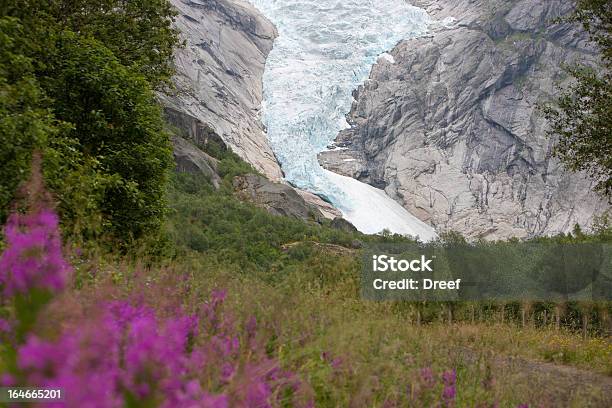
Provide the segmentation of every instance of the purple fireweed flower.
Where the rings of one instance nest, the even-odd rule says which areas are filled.
[[[240,343],[238,337],[233,337],[217,335],[212,337],[211,341],[214,348],[216,352],[225,357],[233,356],[237,354],[240,348]]]
[[[159,401],[160,407],[226,408],[235,403],[241,406],[266,408],[272,405],[272,395],[282,395],[282,389],[293,389],[295,395],[299,395],[300,384],[291,373],[282,371],[276,361],[266,356],[265,351],[256,349],[249,350],[249,361],[237,371],[240,348],[239,337],[234,325],[227,325],[222,315],[216,312],[215,316],[224,332],[195,340],[200,324],[208,325],[194,316],[185,315],[179,310],[170,318],[160,319],[151,308],[117,300],[102,306],[100,313],[88,322],[64,330],[58,340],[50,342],[31,335],[18,350],[17,366],[28,384],[37,386],[65,388],[66,406],[91,407],[124,407],[126,394],[139,401]],[[205,381],[215,387],[215,395],[202,388],[200,381],[203,367],[210,367],[211,377]],[[231,391],[225,394],[219,385]]]
[[[529,405],[527,404],[519,404],[517,408],[529,408]]]
[[[442,396],[443,400],[448,403],[454,400],[456,396],[456,389],[455,385],[446,385],[444,388]]]
[[[227,396],[225,395],[211,396],[213,395],[205,395],[201,400],[201,405],[194,405],[194,407],[209,408],[229,408],[229,401]]]
[[[213,290],[209,301],[203,305],[201,309],[203,317],[205,318],[211,331],[216,331],[220,329],[220,313],[219,309],[224,302],[227,294],[227,290]]]
[[[226,383],[230,382],[231,379],[237,370],[235,368],[231,363],[227,362],[222,365],[220,374],[221,376],[221,380]]]
[[[15,378],[11,375],[7,373],[3,373],[5,374],[0,375],[0,386],[6,387],[15,386],[16,384]]]
[[[169,401],[192,399],[184,389],[189,382],[181,376],[188,370],[190,354],[186,350],[189,336],[193,329],[193,319],[187,316],[179,317],[166,322],[159,322],[150,309],[116,302],[108,306],[103,316],[92,324],[67,331],[57,343],[46,342],[32,336],[19,351],[18,360],[19,368],[28,374],[28,383],[65,388],[69,406],[90,407],[122,406],[123,396],[126,391],[139,399],[149,398],[158,393],[165,395],[169,406],[176,406]],[[196,396],[195,400],[203,399],[203,395]],[[118,311],[125,313],[118,315]]]
[[[451,386],[456,384],[456,371],[455,369],[444,372],[442,375],[442,379],[443,383],[447,386]]]
[[[211,301],[214,303],[223,303],[227,296],[227,290],[225,289],[217,289],[212,291],[211,296]]]
[[[117,407],[122,406],[122,397],[118,390],[118,380],[120,375],[118,346],[119,340],[112,328],[103,322],[97,322],[97,324],[83,327],[76,331],[68,331],[55,343],[47,342],[32,336],[28,338],[27,342],[18,350],[18,366],[27,376],[27,383],[42,387],[59,388],[65,389],[67,406],[92,407]]]
[[[343,360],[340,358],[336,358],[332,360],[331,365],[334,370],[337,370],[341,368],[343,363]]]
[[[33,289],[39,289],[57,292],[64,288],[72,270],[71,266],[65,261],[62,252],[62,246],[59,229],[59,221],[57,215],[49,210],[41,210],[39,213],[25,215],[17,214],[11,215],[5,228],[5,238],[7,246],[0,259],[0,283],[3,287],[5,296],[28,293]]]
[[[269,385],[266,382],[261,381],[250,384],[248,387],[246,394],[246,406],[256,408],[268,408],[272,406],[269,401],[271,394],[271,390]]]

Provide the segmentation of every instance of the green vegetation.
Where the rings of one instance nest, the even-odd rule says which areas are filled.
[[[585,30],[589,33],[591,41],[599,48],[601,57],[601,66],[596,68],[579,65],[566,68],[576,82],[563,93],[556,103],[545,108],[544,112],[551,125],[551,135],[560,138],[555,153],[571,170],[585,170],[597,183],[597,189],[605,196],[612,199],[612,106],[610,102],[612,98],[612,3],[608,0],[578,0],[576,12],[572,19],[582,24]]]
[[[153,91],[163,86],[170,79],[173,49],[178,45],[178,34],[170,27],[175,14],[168,1],[83,0],[79,1],[57,0],[41,2],[6,1],[1,5],[0,36],[2,59],[0,63],[0,136],[3,164],[0,182],[0,219],[4,220],[18,184],[28,176],[31,153],[36,149],[43,152],[45,180],[59,202],[59,207],[66,230],[86,238],[105,233],[125,242],[145,236],[159,235],[167,208],[164,195],[167,172],[172,164],[169,136],[164,132],[162,116]]]
[[[172,211],[170,218],[169,229],[179,252],[186,250],[199,252],[225,266],[234,266],[244,273],[257,273],[270,279],[277,275],[281,276],[293,267],[316,255],[305,244],[289,250],[283,250],[282,245],[297,242],[313,242],[338,245],[353,248],[362,242],[375,240],[381,242],[410,241],[402,237],[374,237],[356,233],[352,234],[332,228],[326,225],[321,226],[290,218],[274,216],[264,210],[240,201],[233,196],[228,177],[220,190],[216,192],[206,179],[188,174],[175,174],[172,179],[169,195]],[[245,164],[239,165],[233,155],[228,161],[222,160],[220,167],[242,168]]]

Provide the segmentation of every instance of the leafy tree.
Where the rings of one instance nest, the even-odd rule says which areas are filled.
[[[576,12],[571,19],[582,24],[593,42],[601,51],[601,68],[581,66],[568,67],[569,72],[577,81],[557,99],[555,106],[546,106],[544,112],[551,125],[551,135],[558,136],[559,141],[555,154],[571,169],[575,171],[585,170],[597,183],[596,188],[605,196],[612,199],[612,0],[578,0]]]
[[[16,17],[22,20],[36,39],[34,46],[38,53],[44,54],[53,40],[54,34],[61,31],[70,31],[85,37],[90,36],[98,40],[111,51],[123,65],[136,69],[147,79],[153,88],[158,88],[168,82],[173,73],[173,51],[179,43],[179,32],[172,25],[177,13],[168,0],[5,0],[0,7],[2,14]],[[43,66],[48,61],[41,59]]]
[[[34,73],[32,59],[22,53],[25,35],[23,26],[14,18],[2,17],[0,21],[0,143],[1,147],[0,152],[0,221],[5,222],[8,206],[18,185],[27,177],[32,152],[35,148],[44,146],[49,138],[58,133],[59,124],[54,118],[49,109],[41,108],[45,95]]]
[[[29,172],[31,152],[36,149],[43,151],[45,180],[58,200],[64,225],[80,234],[101,231],[109,232],[125,241],[134,238],[157,236],[167,208],[164,196],[167,173],[172,163],[169,135],[163,129],[162,113],[153,91],[166,84],[172,73],[172,51],[178,44],[178,35],[171,25],[175,14],[167,0],[8,0],[0,4],[2,16],[0,29],[0,155],[2,162],[0,185],[0,218],[4,217],[17,186]]]
[[[121,64],[112,52],[95,39],[89,38],[82,39],[70,32],[62,35],[58,45],[58,55],[62,57],[50,70],[44,81],[48,94],[53,98],[55,115],[58,119],[71,122],[75,125],[69,134],[79,142],[79,147],[82,152],[97,159],[99,172],[106,176],[107,183],[101,208],[116,235],[139,237],[160,227],[166,209],[164,197],[166,174],[172,163],[171,149],[168,136],[164,131],[161,111],[145,77]]]

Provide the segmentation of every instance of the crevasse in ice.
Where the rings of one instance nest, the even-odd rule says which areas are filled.
[[[414,217],[382,191],[353,179],[335,174],[323,169],[317,161],[317,153],[325,149],[341,129],[348,127],[345,117],[353,102],[352,91],[367,79],[370,69],[380,55],[392,48],[400,40],[424,34],[430,21],[426,11],[409,5],[403,0],[249,0],[276,25],[279,33],[267,62],[264,77],[264,102],[262,117],[272,147],[285,173],[287,180],[297,186],[327,198],[343,212],[344,216],[364,233],[376,233],[386,229],[393,232],[418,236],[424,241],[436,237],[433,229]]]

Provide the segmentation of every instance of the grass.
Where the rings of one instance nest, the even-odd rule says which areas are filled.
[[[421,369],[431,368],[437,377],[444,371],[457,369],[457,407],[491,406],[496,402],[503,407],[515,407],[522,403],[547,407],[570,406],[605,406],[609,371],[611,346],[608,340],[593,338],[585,340],[571,332],[486,322],[448,324],[440,321],[418,326],[396,304],[361,301],[358,294],[358,281],[350,272],[354,261],[351,257],[320,252],[307,259],[302,269],[289,270],[281,279],[269,280],[237,270],[232,266],[225,267],[195,251],[191,251],[165,266],[146,271],[146,285],[151,288],[168,286],[168,276],[180,282],[176,287],[187,310],[198,309],[215,287],[228,289],[227,307],[239,322],[256,315],[269,354],[279,358],[284,367],[297,373],[311,388],[317,407],[336,407],[431,406],[439,401],[443,390],[440,382],[431,388],[423,387]],[[138,267],[109,265],[99,270],[96,286],[107,280],[103,278],[107,273],[118,288],[143,288],[134,274]],[[555,352],[560,347],[577,351],[568,359],[557,359]],[[165,302],[154,289],[146,289],[152,292],[151,302]],[[88,296],[94,288],[83,291]]]

